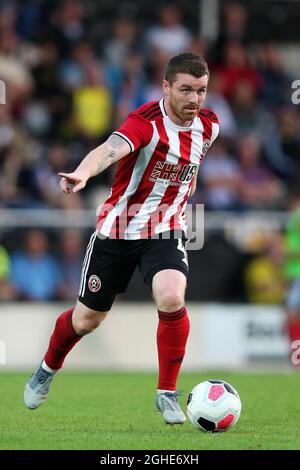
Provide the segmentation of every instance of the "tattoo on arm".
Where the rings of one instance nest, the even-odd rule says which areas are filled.
[[[112,160],[116,158],[117,156],[118,151],[120,151],[124,146],[128,145],[126,141],[121,137],[117,135],[111,135],[108,139],[106,143],[104,144],[102,152],[99,154],[99,158],[97,162],[97,168],[98,172],[99,172],[103,171],[106,167],[110,165],[110,163],[108,163],[106,159]]]
[[[112,135],[108,138],[107,143],[112,147],[117,150],[121,149],[124,145],[124,141],[125,142],[123,138],[117,135]],[[112,158],[114,157],[116,152],[112,151],[111,151],[109,156]]]
[[[124,144],[124,139],[121,137],[115,134],[112,134],[108,139],[107,141],[112,147],[120,149]]]

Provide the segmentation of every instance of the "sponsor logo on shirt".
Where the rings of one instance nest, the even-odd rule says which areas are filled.
[[[186,165],[178,164],[173,164],[157,161],[152,171],[151,175],[149,179],[152,182],[157,182],[157,180],[162,180],[162,182],[168,183],[172,185],[180,185],[181,183],[185,183],[190,182],[194,175],[197,169],[197,165],[191,164],[184,164]]]

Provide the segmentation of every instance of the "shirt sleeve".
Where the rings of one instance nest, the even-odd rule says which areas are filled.
[[[213,145],[212,144],[219,134],[220,129],[219,122],[219,121],[216,115],[213,111],[210,111],[210,115],[212,128],[211,137],[211,144],[209,145]]]
[[[151,140],[153,133],[153,127],[150,121],[140,116],[137,113],[133,112],[128,115],[128,116],[124,123],[115,131],[112,133],[120,136],[126,140],[130,147],[132,152],[148,145]]]

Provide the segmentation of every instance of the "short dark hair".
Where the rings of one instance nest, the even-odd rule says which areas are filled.
[[[209,78],[209,72],[207,63],[202,56],[192,53],[188,53],[184,52],[177,55],[171,58],[166,66],[165,71],[165,75],[164,77],[171,85],[175,82],[177,73],[184,73],[192,75],[198,78],[208,74]]]

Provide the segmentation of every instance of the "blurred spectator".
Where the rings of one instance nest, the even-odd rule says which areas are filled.
[[[259,71],[262,78],[262,82],[261,97],[264,105],[269,109],[276,111],[279,107],[287,105],[290,101],[290,89],[292,80],[284,69],[283,63],[278,46],[272,43],[267,43],[260,48],[260,60],[261,64]]]
[[[28,0],[22,4],[22,8],[18,8],[17,29],[18,33],[24,38],[28,40],[38,39],[40,32],[41,34],[40,28],[42,19],[41,12],[43,5],[41,4],[46,2],[38,2],[35,0]]]
[[[264,140],[264,151],[267,159],[270,164],[282,179],[292,184],[299,184],[300,174],[300,161],[299,157],[300,153],[300,123],[299,114],[296,107],[285,107],[280,110],[277,121],[270,119],[269,124],[265,131]]]
[[[5,149],[6,149],[13,143],[16,136],[15,126],[12,119],[10,114],[10,110],[8,105],[2,106],[4,105],[0,105],[0,152],[1,152]]]
[[[18,299],[45,301],[54,299],[57,297],[62,281],[62,275],[56,260],[49,254],[48,247],[48,241],[46,236],[41,230],[31,230],[26,234],[25,241],[25,245],[24,249],[12,253],[11,266],[11,273],[10,280],[14,290]]]
[[[0,105],[0,206],[15,207],[25,207],[38,205],[39,193],[32,177],[32,168],[37,156],[37,146],[33,142],[27,132],[12,119],[10,107],[7,103],[5,106]]]
[[[241,200],[245,207],[249,209],[271,209],[280,208],[282,204],[284,195],[283,187],[280,181],[266,165],[262,162],[260,145],[256,137],[252,135],[249,135],[241,138],[238,147],[238,159],[241,169]]]
[[[219,61],[221,60],[224,53],[224,47],[230,42],[237,42],[244,46],[246,46],[249,41],[248,24],[248,17],[246,7],[236,2],[225,3],[223,11],[222,19],[220,22],[220,32],[214,48],[214,55],[216,60]]]
[[[132,110],[137,108],[147,101],[146,98],[146,88],[147,84],[146,77],[143,67],[142,55],[133,52],[128,56],[126,65],[124,68],[122,85],[116,97],[114,128],[118,128]]]
[[[228,102],[222,94],[222,87],[221,78],[219,74],[216,72],[211,74],[209,81],[208,87],[208,91],[207,96],[205,102],[205,107],[212,109],[218,117],[220,125],[220,136],[223,137],[233,138],[236,134],[237,128],[236,121]]]
[[[167,60],[167,54],[164,50],[159,48],[155,48],[152,53],[151,60],[147,65],[147,69],[149,80],[146,90],[146,96],[145,94],[146,101],[151,101],[160,100],[163,96],[161,85],[164,76],[164,72],[165,64]]]
[[[245,271],[245,288],[248,300],[252,303],[259,304],[276,304],[281,305],[284,299],[285,283],[282,270],[283,254],[283,242],[281,234],[277,233],[270,233],[262,242],[261,253],[255,256],[248,265]]]
[[[53,22],[54,26],[53,31],[55,35],[56,42],[60,49],[61,56],[65,57],[70,53],[74,44],[83,39],[85,33],[84,16],[84,3],[76,0],[64,0],[60,6],[56,11],[54,15]]]
[[[9,282],[9,278],[11,265],[10,258],[7,252],[4,247],[0,244],[0,301],[4,301],[11,300],[13,297],[13,292],[11,286]]]
[[[30,208],[42,206],[41,198],[41,194],[36,183],[33,169],[31,163],[25,160],[24,155],[19,152],[16,147],[11,146],[4,154],[2,166],[0,174],[0,199],[5,207],[16,208]]]
[[[285,259],[284,266],[284,272],[287,283],[287,290],[285,302],[286,322],[288,335],[291,342],[300,339],[300,197],[299,186],[290,194],[289,205],[290,213],[286,230],[284,236]]]
[[[197,35],[193,35],[191,38],[189,47],[188,48],[189,51],[202,56],[208,59],[207,45],[205,41]]]
[[[17,0],[2,0],[0,3],[0,27],[1,37],[8,39],[2,43],[3,53],[11,55],[18,60],[24,65],[31,67],[39,59],[39,47],[30,40],[34,37],[37,38],[37,36],[40,32],[40,28],[36,27],[39,13],[41,6],[35,0],[28,0],[21,5]],[[29,34],[23,34],[24,31],[28,26],[32,28]],[[25,14],[31,10],[31,13],[36,12],[36,15],[34,19],[34,14],[28,15]]]
[[[72,51],[69,57],[61,62],[59,73],[59,76],[61,84],[66,91],[72,93],[79,87],[85,85],[87,81],[89,70],[93,69],[99,71],[99,73],[103,71],[103,66],[95,54],[94,46],[86,41],[81,41],[73,45]],[[103,73],[102,75],[102,81],[103,79]]]
[[[249,62],[247,55],[247,51],[239,42],[230,42],[225,47],[224,63],[217,69],[220,74],[224,94],[230,101],[235,96],[236,89],[241,82],[248,83],[252,88],[255,96],[257,96],[262,84],[262,80],[259,74]]]
[[[7,279],[9,274],[10,268],[10,261],[8,253],[2,245],[0,245],[0,279],[1,281]]]
[[[225,5],[224,12],[224,22],[222,23],[223,33],[224,42],[231,41],[237,41],[245,45],[247,34],[247,12],[244,6],[236,2],[232,2]]]
[[[252,84],[247,81],[240,81],[235,87],[231,102],[234,118],[237,125],[237,131],[238,135],[250,133],[260,133],[264,117],[264,113],[257,100],[255,90]]]
[[[6,84],[7,99],[14,110],[23,105],[25,99],[29,96],[33,86],[33,82],[30,70],[16,55],[16,51],[19,39],[13,29],[7,29],[3,30],[0,30],[0,77]]]
[[[59,72],[59,53],[57,44],[52,39],[46,39],[40,45],[40,58],[39,62],[32,70],[33,77],[35,81],[35,87],[33,101],[27,106],[26,115],[26,125],[35,136],[40,137],[51,134],[59,134],[61,122],[69,110],[70,106],[70,98],[66,92],[61,87]],[[41,117],[33,121],[34,111],[38,104],[46,117],[41,124]],[[41,127],[46,118],[46,126]]]
[[[159,12],[159,24],[154,25],[149,28],[146,34],[146,41],[151,53],[153,49],[157,48],[163,50],[167,55],[169,57],[178,53],[189,49],[192,39],[191,34],[188,30],[182,23],[182,13],[178,6],[171,3],[168,3],[158,10]]]
[[[68,150],[64,146],[59,143],[53,143],[49,149],[47,155],[47,159],[43,159],[38,165],[35,170],[35,176],[38,188],[45,202],[48,206],[66,209],[77,209],[82,207],[80,195],[78,194],[74,194],[69,198],[63,198],[62,195],[60,185],[60,177],[58,176],[58,172],[65,171],[72,171],[72,165]]]
[[[9,1],[7,2],[1,2],[0,7],[0,31],[6,30],[9,29],[14,29],[16,24],[16,20],[17,16],[16,11],[16,7],[15,2]]]
[[[213,210],[232,210],[241,208],[239,196],[241,177],[239,166],[235,161],[228,153],[225,142],[219,137],[215,142],[207,157],[203,163],[199,172],[199,179],[201,183],[200,187],[203,186],[205,208]]]
[[[35,159],[34,145],[30,135],[25,128],[20,125],[20,123],[13,119],[12,112],[9,103],[4,105],[0,105],[0,169],[1,167],[1,159],[4,155],[6,151],[12,146],[19,152],[23,155],[30,160]]]
[[[91,67],[87,72],[87,83],[76,90],[73,97],[74,113],[74,119],[75,125],[79,132],[85,137],[93,139],[98,139],[104,136],[110,130],[112,115],[112,97],[110,92],[103,82],[102,69]]]
[[[62,84],[66,91],[72,94],[73,108],[73,119],[75,127],[75,131],[79,131],[83,138],[91,139],[100,138],[110,129],[112,116],[112,96],[107,84],[106,70],[104,64],[97,59],[93,45],[86,42],[80,42],[74,47],[71,60],[63,61],[60,72],[60,77]]]
[[[108,65],[114,69],[120,71],[126,67],[128,56],[133,52],[131,51],[137,50],[137,35],[136,26],[132,20],[128,18],[124,17],[119,17],[114,20],[113,27],[113,35],[111,39],[105,44],[104,49],[104,54],[107,65]]]
[[[70,300],[78,295],[83,257],[85,247],[83,241],[82,233],[77,230],[67,230],[62,234],[60,246],[60,250],[59,263],[62,274],[62,285],[60,290],[62,298]]]

